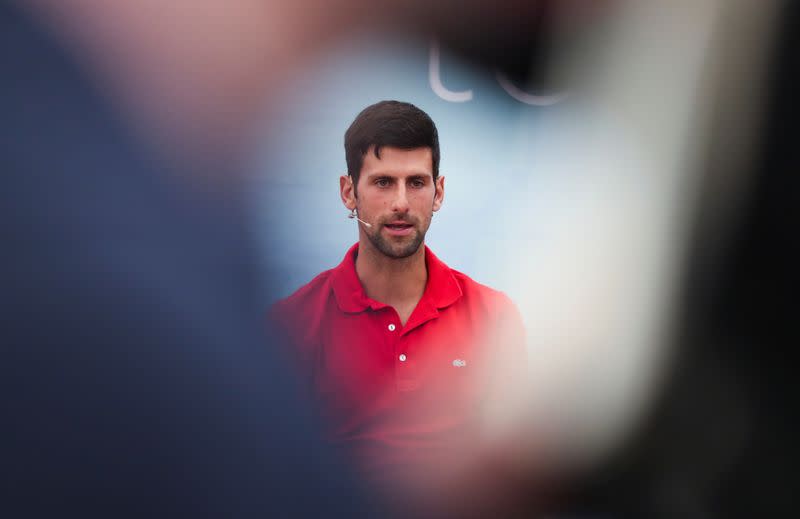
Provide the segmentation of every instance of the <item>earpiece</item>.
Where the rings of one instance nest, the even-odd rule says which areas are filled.
[[[372,227],[372,224],[371,224],[360,219],[357,215],[356,209],[352,209],[350,213],[348,214],[348,218],[357,220],[363,224],[367,227]]]

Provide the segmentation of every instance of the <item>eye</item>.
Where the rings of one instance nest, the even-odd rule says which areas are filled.
[[[412,187],[417,188],[421,188],[425,186],[425,184],[424,180],[420,179],[414,179],[410,182]]]
[[[390,179],[383,177],[385,178],[380,178],[376,179],[375,184],[379,187],[387,187],[391,184]]]

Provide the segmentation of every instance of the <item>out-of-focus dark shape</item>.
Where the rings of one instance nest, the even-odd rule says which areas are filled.
[[[111,105],[48,34],[5,3],[0,6],[1,136],[0,224],[1,258],[0,408],[2,427],[0,446],[0,517],[156,517],[351,516],[367,514],[348,472],[317,440],[314,421],[283,367],[283,358],[265,344],[259,281],[242,205],[235,193],[192,192],[177,184],[176,176],[130,133]]]
[[[633,440],[560,498],[564,508],[602,517],[694,518],[785,517],[796,514],[796,408],[790,352],[800,341],[796,321],[798,285],[800,201],[800,160],[793,130],[798,119],[798,3],[784,2],[765,32],[742,37],[751,20],[741,16],[728,19],[728,51],[713,98],[715,106],[703,168],[707,180],[700,193],[676,332],[677,356],[660,396]],[[753,47],[751,38],[765,38],[768,59],[750,60],[741,57]]]
[[[586,31],[588,26],[596,23],[617,4],[619,0],[604,0],[588,3],[571,0],[565,1],[552,0],[530,1],[515,0],[488,5],[480,0],[471,0],[460,4],[458,15],[454,13],[452,4],[445,2],[424,6],[425,14],[417,7],[416,14],[424,28],[435,33],[448,49],[479,65],[498,69],[520,84],[537,87],[553,58],[554,38],[562,38]]]

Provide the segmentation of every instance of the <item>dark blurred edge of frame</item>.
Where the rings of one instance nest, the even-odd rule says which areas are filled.
[[[800,257],[800,155],[796,141],[800,63],[797,58],[800,3],[784,2],[776,18],[765,83],[763,115],[754,138],[756,152],[750,167],[748,188],[730,234],[717,252],[708,250],[707,236],[698,233],[691,245],[675,340],[678,352],[671,373],[655,405],[632,442],[596,470],[568,486],[559,499],[560,506],[583,517],[690,518],[789,517],[796,508],[796,433],[792,377],[795,366],[788,360],[790,351],[800,343],[797,322]],[[712,203],[716,192],[710,189],[701,195],[700,203]],[[723,167],[712,160],[709,169]]]

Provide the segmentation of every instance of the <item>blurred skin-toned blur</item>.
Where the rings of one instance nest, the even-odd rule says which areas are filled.
[[[305,0],[290,2],[271,0],[240,0],[225,2],[211,0],[160,2],[156,0],[109,2],[98,0],[34,0],[20,3],[50,25],[79,60],[84,63],[135,126],[169,155],[201,162],[215,157],[230,160],[241,156],[253,127],[287,81],[334,41],[357,31],[385,27],[425,35],[436,32],[479,59],[493,59],[525,40],[545,2],[511,1],[496,3],[473,0],[466,2],[435,2],[388,0],[369,2],[357,0]],[[599,10],[595,8],[573,8],[575,20],[584,12]],[[564,8],[581,2],[560,2]],[[457,6],[458,16],[451,15]]]
[[[716,103],[739,107],[736,94],[715,97],[723,82],[740,79],[762,59],[761,29],[769,24],[772,1],[755,14],[741,2],[679,2],[652,12],[637,2],[550,2],[418,1],[304,0],[289,2],[269,0],[144,0],[109,2],[101,0],[33,0],[19,3],[53,31],[76,60],[84,66],[139,136],[170,160],[190,165],[198,176],[184,179],[188,185],[237,186],[240,178],[215,176],[215,164],[244,165],[272,103],[280,101],[292,78],[336,42],[358,31],[402,30],[417,36],[435,34],[446,45],[482,66],[495,66],[525,46],[547,12],[559,11],[550,20],[564,44],[562,61],[548,66],[554,76],[567,83],[594,112],[597,134],[605,137],[579,165],[609,170],[608,185],[621,186],[629,179],[614,176],[617,157],[629,158],[644,178],[657,178],[631,205],[597,203],[596,212],[575,219],[576,237],[564,236],[562,256],[546,260],[519,282],[532,286],[530,300],[518,302],[524,311],[537,314],[539,327],[528,334],[549,346],[539,358],[528,387],[503,388],[501,373],[487,408],[487,436],[474,455],[419,478],[421,507],[435,514],[479,515],[489,510],[515,510],[564,467],[587,466],[618,447],[635,427],[669,365],[671,329],[687,237],[692,230],[716,237],[725,231],[726,216],[747,180],[732,165],[717,212],[694,229],[696,195],[710,179],[695,178],[697,157],[720,142],[744,142],[732,154],[747,159],[749,138],[733,130],[714,141],[703,134],[712,126]],[[730,50],[734,38],[719,22],[747,19],[755,26],[752,47],[740,53]],[[584,119],[554,119],[553,127],[566,130],[559,144],[568,148],[584,126]],[[652,55],[637,43],[652,44],[655,61],[675,65],[670,74],[650,69]],[[531,254],[520,253],[508,266],[524,273]],[[588,29],[596,24],[600,33],[597,55],[571,53],[591,47],[598,35]],[[688,58],[665,43],[688,40]],[[741,128],[758,114],[744,110],[736,112]],[[664,99],[676,100],[684,110],[667,109]],[[646,195],[655,193],[663,204],[648,205]],[[759,86],[744,81],[742,97]],[[548,289],[562,297],[556,301],[543,298]],[[647,31],[665,26],[652,40]],[[645,315],[631,326],[629,315]],[[669,29],[687,31],[679,39]],[[595,69],[595,57],[607,72]],[[582,403],[587,409],[568,414]],[[686,134],[699,137],[688,145]],[[618,154],[627,145],[630,155]],[[738,64],[729,65],[732,52]]]
[[[308,55],[345,27],[338,19],[355,2],[285,2],[250,0],[223,2],[212,0],[164,2],[149,0],[138,2],[106,2],[98,0],[54,1],[38,0],[26,4],[53,27],[69,48],[87,67],[142,134],[169,154],[183,160],[202,160],[221,156],[228,160],[240,153],[248,127],[254,123],[261,106]],[[361,19],[360,10],[353,15]]]

